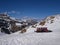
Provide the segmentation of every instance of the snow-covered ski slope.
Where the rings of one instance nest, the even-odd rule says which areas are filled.
[[[55,18],[54,19],[50,19],[49,20],[50,16],[45,19],[46,21],[45,25],[41,26],[40,24],[39,26],[40,21],[37,25],[36,28],[34,28],[30,26],[27,30],[27,32],[22,34],[23,33],[17,32],[13,34],[2,36],[0,36],[0,45],[60,45],[60,15],[55,15],[57,16],[54,15]],[[45,33],[47,32],[41,33],[37,33],[33,31],[35,31],[37,27],[46,27],[50,30],[52,30],[52,32],[49,32]],[[54,20],[52,24],[51,21],[51,20]]]
[[[41,24],[40,26],[38,22],[37,27],[46,27],[50,30],[55,31],[60,31],[59,28],[60,30],[60,14],[56,15],[55,15],[47,17],[44,21],[46,21],[45,25],[41,26]],[[55,18],[50,18],[53,17]],[[52,22],[54,23],[51,23]]]
[[[0,45],[60,45],[60,33],[52,32],[54,33],[30,33],[24,34],[12,35],[4,37],[1,37],[0,40]]]

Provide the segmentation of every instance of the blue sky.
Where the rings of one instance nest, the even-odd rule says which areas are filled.
[[[43,18],[50,15],[56,14],[60,14],[60,0],[0,0],[0,13],[7,13],[11,16],[13,17],[20,18],[25,16],[37,18]]]

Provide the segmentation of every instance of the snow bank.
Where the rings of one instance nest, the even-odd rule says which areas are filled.
[[[28,34],[24,34],[12,35],[0,38],[0,45],[60,45],[60,39],[59,41],[60,37],[60,33],[26,33]]]

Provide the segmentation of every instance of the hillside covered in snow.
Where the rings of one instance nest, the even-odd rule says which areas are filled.
[[[26,27],[26,32],[24,33],[20,33],[20,31],[17,32],[9,35],[1,36],[0,37],[0,45],[60,45],[60,14],[56,15],[50,16],[42,20],[36,24],[28,27]],[[41,28],[39,27],[47,27],[49,31],[50,30],[53,32],[49,32],[37,33],[35,32],[37,28]]]
[[[55,31],[59,31],[60,27],[60,14],[56,15],[50,16],[46,18],[37,24],[37,27],[46,27],[50,30]]]
[[[53,32],[57,32],[58,31],[59,33],[60,29],[59,31],[60,27],[60,14],[56,15],[49,16],[42,20],[36,24],[32,26],[30,26],[27,30],[27,32],[32,32],[36,31],[36,29],[40,27],[40,28],[43,27],[47,27],[49,29],[47,30],[52,30]]]

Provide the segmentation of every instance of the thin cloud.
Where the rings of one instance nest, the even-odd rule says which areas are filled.
[[[17,13],[17,11],[11,11],[11,13]]]
[[[9,12],[4,12],[4,14],[7,14]]]
[[[5,14],[21,14],[19,13],[21,12],[17,11],[11,10],[13,11],[7,11],[3,13]]]

